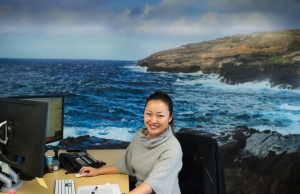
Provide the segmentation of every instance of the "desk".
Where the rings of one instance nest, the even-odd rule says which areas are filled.
[[[76,178],[74,174],[69,174],[65,175],[66,170],[61,169],[58,171],[54,171],[53,173],[49,173],[45,174],[43,178],[49,189],[47,189],[39,185],[38,181],[35,179],[31,181],[23,181],[23,185],[17,192],[17,194],[54,194],[55,182],[56,179],[74,179],[76,192],[77,194],[77,187],[82,186],[91,185],[104,184],[108,183],[113,184],[119,184],[121,192],[125,193],[129,192],[129,182],[128,175],[120,174],[101,175],[93,177],[86,177]],[[126,150],[87,150],[88,153],[97,159],[102,160],[109,165],[113,164],[119,160],[122,156]],[[54,155],[54,151],[48,151],[46,154],[47,156]]]

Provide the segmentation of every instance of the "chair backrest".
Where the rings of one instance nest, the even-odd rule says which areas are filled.
[[[200,135],[187,133],[181,133],[177,132],[176,136],[181,145],[183,153],[183,166],[179,174],[179,183],[182,194],[226,194],[226,189],[223,165],[222,160],[217,141],[212,138]]]

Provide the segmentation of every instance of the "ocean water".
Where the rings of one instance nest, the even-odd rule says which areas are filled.
[[[83,60],[10,59],[0,59],[0,97],[24,95],[47,95],[60,94],[65,95],[64,137],[75,137],[88,134],[92,136],[121,140],[130,141],[133,135],[143,124],[143,109],[146,97],[158,89],[169,93],[174,102],[175,128],[176,132],[182,128],[189,128],[206,130],[217,134],[223,131],[243,125],[260,130],[267,130],[276,131],[284,135],[289,134],[300,134],[300,90],[279,89],[281,87],[271,87],[268,80],[250,82],[237,85],[228,85],[221,82],[217,74],[185,73],[147,72],[145,67],[136,67],[136,61]]]

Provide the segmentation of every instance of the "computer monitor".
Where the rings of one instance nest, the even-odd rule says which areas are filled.
[[[48,108],[48,104],[44,102],[30,101],[8,98],[0,98],[0,157],[2,172],[0,176],[0,179],[4,184],[1,189],[2,191],[7,192],[11,189],[18,189],[22,184],[22,180],[19,179],[14,170],[24,173],[29,176],[36,177],[43,177],[45,169],[45,143],[46,131]]]
[[[25,100],[36,101],[47,102],[48,104],[48,115],[46,133],[46,144],[62,140],[63,138],[63,134],[64,114],[64,96],[62,95],[46,95],[42,96],[16,96],[10,97],[8,98],[13,98]]]

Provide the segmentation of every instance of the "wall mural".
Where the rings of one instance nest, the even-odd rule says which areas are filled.
[[[300,129],[300,24],[298,23],[300,3],[292,0],[282,2],[270,0],[245,2],[234,0],[181,1],[155,0],[150,2],[142,1],[105,1],[39,2],[33,1],[19,2],[9,1],[0,2],[1,11],[0,24],[0,75],[1,97],[24,95],[51,95],[60,94],[65,95],[64,140],[47,146],[51,149],[57,148],[64,149],[71,147],[75,149],[125,149],[131,140],[132,136],[143,124],[143,107],[147,96],[156,90],[166,91],[174,100],[176,131],[199,134],[211,137],[218,141],[223,158],[228,193],[265,194],[300,193]]]

